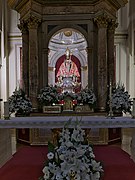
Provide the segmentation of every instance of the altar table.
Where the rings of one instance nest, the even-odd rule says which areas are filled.
[[[100,116],[49,116],[39,117],[35,116],[37,117],[12,117],[8,120],[6,120],[0,119],[0,128],[18,128],[16,129],[23,128],[60,128],[64,127],[65,123],[67,123],[70,118],[71,120],[71,125],[69,126],[72,126],[77,120],[80,121],[80,124],[82,128],[134,128],[135,126],[135,119],[134,119],[130,117],[119,117],[111,118]]]
[[[4,152],[8,149],[9,152],[7,157],[1,162],[0,161],[0,166],[4,164],[10,157],[11,159],[11,154],[12,150],[10,140],[8,135],[10,134],[6,132],[6,130],[11,129],[31,128],[41,128],[48,129],[59,128],[63,128],[66,123],[67,123],[69,119],[71,119],[71,123],[69,127],[73,127],[77,120],[80,121],[80,124],[82,128],[135,128],[135,119],[134,119],[131,117],[120,117],[110,118],[102,116],[45,116],[39,117],[35,116],[33,117],[12,117],[9,119],[0,119],[0,127],[1,133],[5,134],[5,139],[6,137],[7,141],[5,144],[6,145],[5,149],[1,155],[3,158],[5,154]],[[135,162],[135,132],[134,132],[132,137],[131,150],[132,154],[131,157]]]

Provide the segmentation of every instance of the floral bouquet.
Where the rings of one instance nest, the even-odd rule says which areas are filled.
[[[48,105],[57,104],[58,102],[58,91],[57,87],[53,86],[47,86],[41,89],[39,95],[38,93],[38,97],[37,97],[40,104],[43,105]]]
[[[85,131],[80,128],[79,124],[76,124],[74,128],[72,128],[64,127],[60,135],[59,144],[58,142],[58,147],[54,147],[53,145],[49,146],[49,153],[47,154],[48,160],[45,165],[43,169],[43,173],[44,173],[43,177],[40,177],[39,180],[98,180],[100,179],[103,172],[103,168],[100,162],[95,161],[95,155],[94,155],[92,147],[88,144],[84,144],[85,140],[84,135],[85,137]]]
[[[13,95],[9,97],[8,102],[9,100],[9,110],[10,114],[15,113],[23,115],[27,115],[30,114],[31,110],[32,112],[32,104],[29,98],[28,98],[23,90],[19,88],[18,91],[16,88],[15,91],[14,90]]]
[[[118,110],[125,113],[127,112],[131,113],[132,100],[131,100],[130,96],[126,90],[125,92],[125,88],[124,85],[117,84],[112,90],[112,110],[114,111]]]
[[[94,106],[96,102],[96,97],[92,89],[90,89],[86,87],[86,88],[80,91],[80,93],[78,93],[77,100],[79,103],[88,104],[91,106]]]

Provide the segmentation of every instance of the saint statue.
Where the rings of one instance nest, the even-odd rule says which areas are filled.
[[[75,86],[76,86],[78,78],[79,76],[80,78],[80,76],[77,66],[71,59],[71,55],[72,55],[69,49],[67,47],[66,51],[65,56],[66,54],[66,59],[64,61],[61,65],[57,73],[56,77],[58,78],[58,83],[56,83],[64,89],[74,89],[72,88]],[[70,90],[66,90],[68,91]]]
[[[61,65],[59,69],[57,75],[57,79],[59,76],[66,77],[73,77],[74,76],[79,77],[80,75],[78,71],[78,69],[76,65],[71,59],[71,54],[69,49],[67,47],[66,52],[66,58],[62,64]]]

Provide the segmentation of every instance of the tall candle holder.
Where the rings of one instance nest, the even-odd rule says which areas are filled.
[[[110,118],[114,118],[114,116],[112,108],[112,84],[110,80],[109,93],[109,110],[110,108],[108,116]]]
[[[135,98],[133,98],[133,103],[132,114],[132,118],[135,118]]]
[[[10,102],[6,101],[4,103],[4,119],[6,120],[10,119],[9,112],[9,103]]]

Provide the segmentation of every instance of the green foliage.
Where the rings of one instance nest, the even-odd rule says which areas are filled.
[[[49,140],[48,145],[48,151],[50,152],[54,152],[55,151],[55,147],[54,144],[52,144]]]

